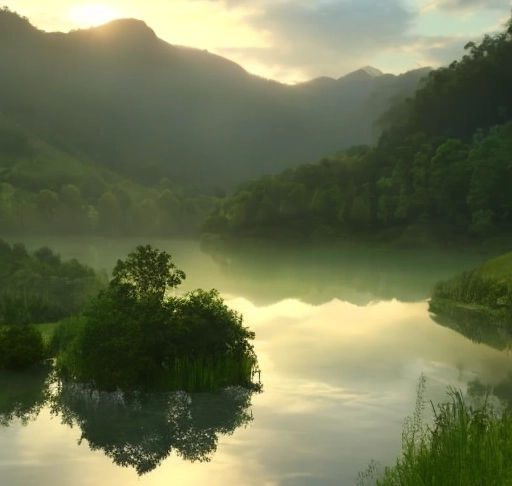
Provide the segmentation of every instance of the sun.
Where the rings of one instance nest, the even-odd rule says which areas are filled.
[[[122,16],[120,12],[114,8],[103,4],[83,4],[70,9],[68,13],[68,18],[80,27],[84,28],[89,27],[97,26],[118,18]]]

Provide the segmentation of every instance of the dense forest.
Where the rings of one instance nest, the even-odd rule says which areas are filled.
[[[380,241],[398,241],[411,244],[474,238],[484,238],[511,233],[512,226],[512,89],[512,19],[502,33],[486,37],[479,43],[467,43],[464,57],[448,66],[431,72],[425,84],[409,99],[394,106],[377,121],[384,129],[376,146],[357,146],[315,163],[293,168],[276,175],[268,175],[241,185],[234,195],[219,204],[204,226],[204,232],[233,236],[308,238],[315,237],[343,238],[364,236]]]

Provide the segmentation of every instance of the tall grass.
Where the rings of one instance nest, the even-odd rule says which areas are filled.
[[[259,383],[253,383],[253,376],[259,372],[256,357],[248,352],[244,354],[227,354],[219,356],[196,356],[177,358],[171,363],[166,364],[159,378],[159,387],[168,390],[183,390],[191,393],[195,392],[216,391],[228,386],[242,386],[248,388],[259,388]]]
[[[455,277],[437,284],[433,293],[433,302],[440,300],[446,300],[458,302],[463,304],[487,306],[491,308],[497,308],[505,306],[512,303],[512,290],[506,281],[483,276],[476,270],[464,272]]]
[[[432,426],[426,426],[422,421],[424,381],[418,387],[418,396],[414,416],[405,423],[402,441],[402,454],[394,466],[386,468],[375,484],[379,486],[501,486],[512,485],[512,415],[508,412],[494,408],[486,401],[483,406],[474,408],[466,403],[460,391],[450,389],[448,401],[436,406],[432,405],[434,420]],[[361,477],[367,477],[374,467],[372,462],[368,474],[362,473]]]

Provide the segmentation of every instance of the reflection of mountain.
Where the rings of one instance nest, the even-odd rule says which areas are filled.
[[[41,366],[30,370],[22,372],[10,372],[4,371],[0,372],[0,425],[4,426],[8,426],[15,420],[20,420],[22,424],[26,424],[30,420],[34,420],[38,415],[45,403],[48,397],[48,384],[49,366]]]
[[[280,244],[254,244],[240,242],[227,248],[219,244],[204,242],[203,249],[213,258],[236,288],[222,288],[221,291],[245,296],[257,304],[269,304],[288,298],[296,298],[315,305],[330,301],[335,298],[364,306],[371,301],[396,299],[407,302],[421,301],[429,297],[433,287],[437,281],[459,271],[470,267],[480,260],[479,256],[451,252],[381,249],[351,245],[325,246],[284,246]]]
[[[100,449],[118,465],[126,467],[134,467],[139,475],[153,470],[173,451],[184,459],[191,461],[209,461],[216,449],[219,434],[230,434],[238,427],[248,424],[252,419],[249,409],[252,392],[239,388],[229,388],[217,394],[189,394],[182,392],[177,392],[162,394],[140,394],[129,396],[118,393],[100,392],[71,384],[62,384],[56,396],[52,398],[52,408],[54,413],[61,415],[63,422],[71,426],[78,425],[82,431],[81,440],[86,440],[92,450]]]

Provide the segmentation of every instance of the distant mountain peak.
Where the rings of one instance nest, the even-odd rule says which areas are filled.
[[[144,21],[132,18],[124,18],[122,19],[116,19],[100,26],[94,27],[87,29],[90,32],[98,33],[103,36],[125,38],[130,38],[138,40],[153,39],[158,39],[155,33]]]
[[[385,74],[378,69],[371,66],[365,66],[344,76],[338,79],[341,80],[368,79],[372,79],[383,76]]]
[[[370,66],[365,66],[360,69],[360,70],[365,72],[369,75],[373,77],[379,77],[383,75],[384,73],[380,70],[374,67]]]

